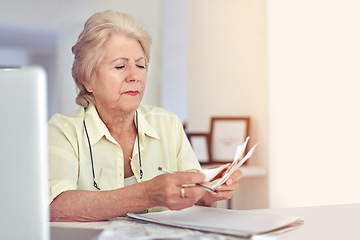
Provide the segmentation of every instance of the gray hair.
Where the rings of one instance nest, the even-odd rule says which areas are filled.
[[[79,36],[76,44],[72,47],[72,51],[75,56],[72,68],[72,75],[79,90],[76,99],[76,103],[84,107],[88,106],[90,102],[94,102],[93,95],[92,93],[87,91],[83,83],[94,80],[99,66],[103,57],[103,47],[107,40],[114,34],[122,35],[129,38],[137,40],[140,44],[144,52],[146,61],[145,64],[147,69],[150,57],[151,38],[145,29],[130,16],[125,14],[109,10],[96,13],[89,18],[85,24],[83,30]]]

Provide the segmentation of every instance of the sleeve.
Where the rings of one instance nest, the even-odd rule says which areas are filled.
[[[49,136],[48,138],[49,146],[48,144],[49,156],[49,185],[50,189],[49,196],[49,204],[60,194],[65,191],[70,190],[77,190],[78,170],[78,157],[75,150],[77,145],[76,136],[76,131],[73,132],[63,126],[69,125],[63,123],[60,118],[54,117],[48,122],[48,132]]]

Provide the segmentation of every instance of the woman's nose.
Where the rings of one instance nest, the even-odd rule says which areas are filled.
[[[135,81],[139,81],[140,79],[139,73],[137,67],[135,66],[137,65],[129,64],[127,70],[128,70],[127,72],[126,81],[128,82]]]

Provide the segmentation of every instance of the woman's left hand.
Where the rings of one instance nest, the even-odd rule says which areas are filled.
[[[242,178],[242,173],[240,170],[236,170],[227,180],[225,183],[216,188],[217,192],[206,192],[202,198],[198,201],[197,205],[214,206],[217,201],[231,199],[234,194],[235,190],[239,187],[238,181]]]

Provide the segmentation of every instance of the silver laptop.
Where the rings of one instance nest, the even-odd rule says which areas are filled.
[[[46,87],[46,75],[43,69],[39,67],[27,67],[18,69],[0,69],[0,162],[0,239],[10,239],[49,240],[48,205],[48,181],[47,140]]]

